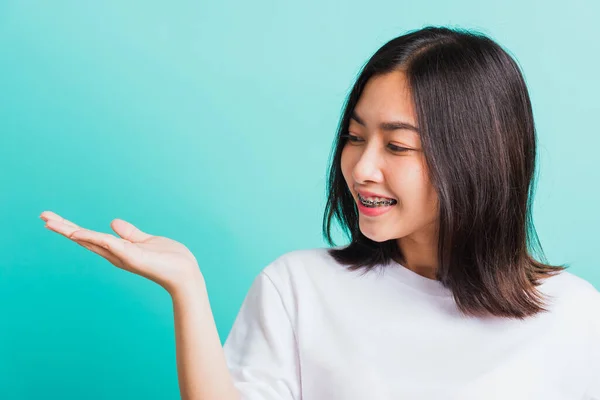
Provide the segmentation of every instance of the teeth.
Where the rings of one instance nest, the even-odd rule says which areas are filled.
[[[391,199],[375,197],[365,197],[362,199],[373,201],[386,201],[391,200]]]
[[[367,198],[363,197],[359,194],[358,193],[359,200],[364,204],[370,206],[392,205],[396,203],[396,200],[392,199],[375,197],[369,197]]]

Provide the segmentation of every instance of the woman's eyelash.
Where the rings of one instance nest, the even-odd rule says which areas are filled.
[[[352,143],[356,143],[359,142],[361,138],[355,135],[348,134],[344,134],[340,137],[345,138]],[[399,152],[407,152],[405,151],[411,150],[410,149],[389,144],[388,146],[392,151]]]
[[[405,152],[410,150],[410,149],[402,147],[397,146],[390,144],[389,147],[392,151],[399,152]]]
[[[344,134],[340,136],[343,138],[347,138],[349,141],[353,142],[357,141],[354,139],[359,139],[359,137],[354,135],[348,134]]]

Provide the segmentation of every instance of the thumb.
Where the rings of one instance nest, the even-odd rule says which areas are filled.
[[[148,239],[152,237],[152,235],[146,234],[130,223],[121,219],[114,219],[111,223],[111,227],[120,237],[129,241],[133,243],[141,242]]]

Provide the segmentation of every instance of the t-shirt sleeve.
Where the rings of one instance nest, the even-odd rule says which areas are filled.
[[[592,356],[591,373],[591,381],[584,400],[600,400],[600,292],[594,291],[592,298],[592,308],[591,306],[592,314],[592,329],[591,352]]]
[[[241,400],[297,400],[301,399],[299,365],[295,335],[290,316],[284,305],[278,289],[269,276],[263,270],[254,280],[244,300],[230,332],[224,344],[224,351],[227,363],[235,385],[241,395]]]

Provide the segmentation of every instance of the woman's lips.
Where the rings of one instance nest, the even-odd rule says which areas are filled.
[[[389,199],[393,199],[393,197],[382,195],[378,194],[374,192],[365,191],[361,190],[358,190],[357,193],[360,194],[363,198],[368,197],[376,197]]]
[[[368,207],[364,205],[357,199],[357,203],[358,209],[360,213],[370,217],[375,217],[383,214],[392,209],[395,205],[385,206],[372,207]]]

